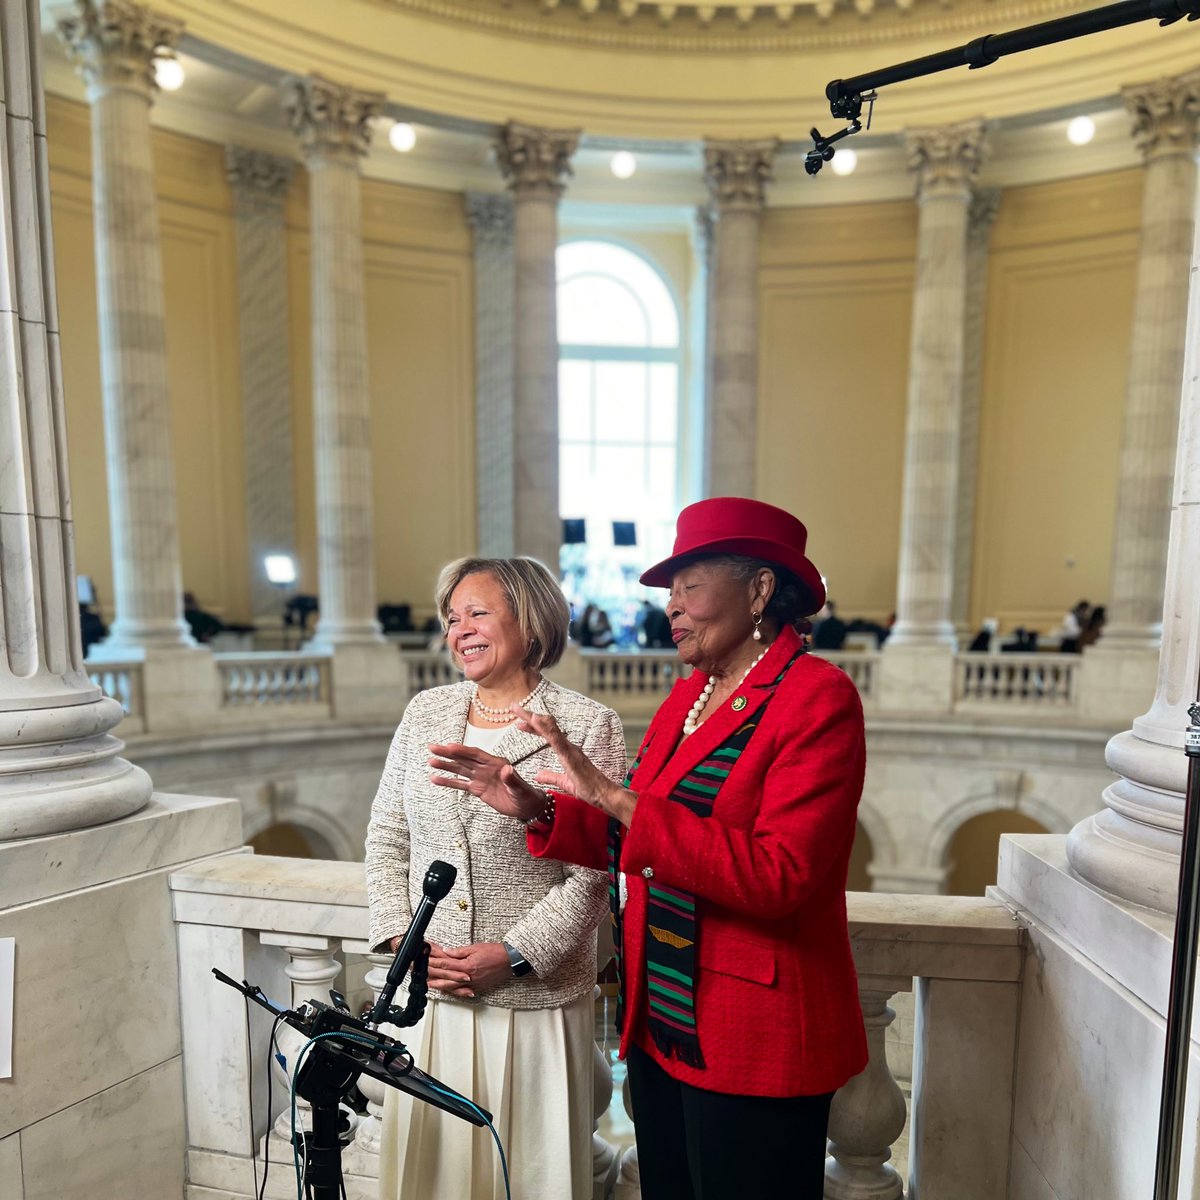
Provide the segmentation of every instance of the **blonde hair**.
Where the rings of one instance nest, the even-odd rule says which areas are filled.
[[[454,591],[465,578],[474,574],[489,574],[499,583],[528,647],[522,666],[540,671],[554,666],[560,659],[567,643],[570,609],[556,579],[545,565],[532,558],[490,558],[466,557],[448,563],[440,572],[435,589],[435,601],[443,629],[447,629],[451,597]]]

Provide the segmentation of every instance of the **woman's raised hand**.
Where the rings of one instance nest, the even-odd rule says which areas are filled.
[[[514,704],[513,709],[518,715],[518,729],[543,737],[562,765],[561,771],[541,771],[535,777],[536,782],[559,792],[571,795],[617,818],[628,826],[636,799],[634,794],[616,784],[594,765],[581,748],[569,741],[559,728],[553,717],[547,714],[533,713]]]
[[[429,747],[432,756],[428,763],[437,773],[431,775],[431,781],[437,785],[462,791],[475,796],[502,814],[526,822],[535,819],[546,807],[545,793],[523,780],[509,761],[479,749],[459,744],[434,744]]]

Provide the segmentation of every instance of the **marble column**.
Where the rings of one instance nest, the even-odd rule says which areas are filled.
[[[271,553],[295,556],[295,529],[291,384],[287,300],[287,278],[284,200],[296,165],[292,159],[257,150],[231,145],[226,147],[226,167],[234,198],[239,313],[240,349],[248,543],[252,610],[256,621],[279,628],[283,595],[266,577],[263,557]]]
[[[513,194],[514,324],[514,545],[517,553],[541,559],[557,576],[561,541],[561,524],[559,508],[558,357],[556,310],[556,264],[558,204],[571,171],[570,158],[578,145],[579,131],[551,130],[510,122],[496,141],[497,160]]]
[[[84,81],[91,108],[93,193],[100,352],[116,616],[107,639],[95,657],[142,658],[148,649],[190,647],[193,643],[182,615],[182,583],[172,451],[162,263],[151,148],[150,108],[155,93],[154,60],[163,49],[173,49],[183,31],[180,23],[127,0],[77,0],[58,24],[58,32]]]
[[[705,182],[709,192],[712,224],[711,266],[708,291],[711,303],[708,327],[708,404],[705,427],[704,495],[756,496],[756,429],[758,346],[759,239],[766,184],[770,181],[777,139],[760,140],[707,141],[705,145]]]
[[[896,625],[886,645],[879,673],[880,704],[885,707],[930,712],[948,711],[952,704],[957,641],[953,621],[956,537],[966,340],[968,233],[975,180],[985,152],[983,122],[971,122],[911,131],[907,136],[909,164],[915,178],[919,213],[917,255],[910,350]]]
[[[1162,634],[1156,690],[1150,709],[1108,743],[1105,760],[1119,778],[1103,792],[1104,810],[1075,826],[1067,840],[1067,856],[1075,873],[1109,894],[1170,914],[1176,906],[1187,762],[1182,750],[1188,705],[1195,699],[1200,668],[1200,358],[1200,258],[1193,247],[1189,304],[1185,325],[1185,347],[1162,614]]]
[[[467,217],[474,234],[476,426],[477,549],[480,555],[502,557],[514,554],[514,418],[513,199],[507,194],[468,192],[466,196]]]
[[[985,334],[987,267],[991,228],[999,209],[1001,194],[1000,189],[982,189],[973,196],[968,216],[962,395],[959,444],[959,466],[956,504],[952,620],[958,635],[971,633],[970,599],[979,450],[980,411]]]
[[[50,195],[37,4],[0,3],[0,121],[0,175],[5,181],[0,251],[0,479],[0,841],[50,834],[117,819],[143,808],[152,790],[146,773],[117,756],[123,745],[109,733],[122,717],[121,707],[91,682],[84,667],[75,594],[74,548],[50,214]]]
[[[961,420],[966,337],[967,239],[974,181],[983,156],[983,123],[976,121],[908,133],[909,166],[915,175],[919,210],[917,267],[912,320],[896,627],[888,645],[955,645],[951,609],[954,579],[955,516],[958,493]]]
[[[1200,72],[1123,89],[1123,95],[1144,165],[1141,237],[1136,279],[1132,337],[1116,507],[1111,599],[1101,643],[1108,649],[1157,650],[1162,632],[1161,618],[1188,299],[1188,273],[1194,233],[1197,115],[1200,111],[1200,76]]]
[[[371,119],[380,112],[384,98],[312,75],[284,81],[285,104],[293,131],[299,136],[309,176],[313,367],[313,414],[317,509],[319,618],[311,648],[329,650],[341,645],[375,644],[383,640],[376,611],[371,468],[370,421],[362,232],[360,161],[369,149]]]

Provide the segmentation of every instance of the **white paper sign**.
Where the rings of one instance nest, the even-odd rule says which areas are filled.
[[[0,938],[0,1079],[7,1079],[12,1077],[12,1052],[15,973],[15,938]]]

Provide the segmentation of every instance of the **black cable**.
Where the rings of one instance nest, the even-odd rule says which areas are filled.
[[[249,1113],[250,1111],[251,1131],[253,1139],[253,1116],[254,1108],[252,1059],[250,1053],[250,1022],[249,995],[244,995],[245,1017],[245,1033],[247,1046]],[[252,1147],[251,1159],[254,1177],[256,1195],[262,1200],[262,1192],[258,1187],[257,1164]],[[270,1106],[269,1091],[268,1093],[268,1115]],[[270,1075],[268,1071],[268,1089],[270,1086]]]
[[[264,1172],[261,1185],[257,1192],[257,1200],[264,1200],[270,1163],[269,1152],[272,1123],[272,1073],[273,1051],[278,1054],[277,1035],[278,1028],[283,1019],[283,1015],[277,1015],[272,1026],[267,1049],[267,1106],[266,1110],[267,1122],[264,1144]],[[257,1172],[255,1167],[255,1177],[257,1183]]]

